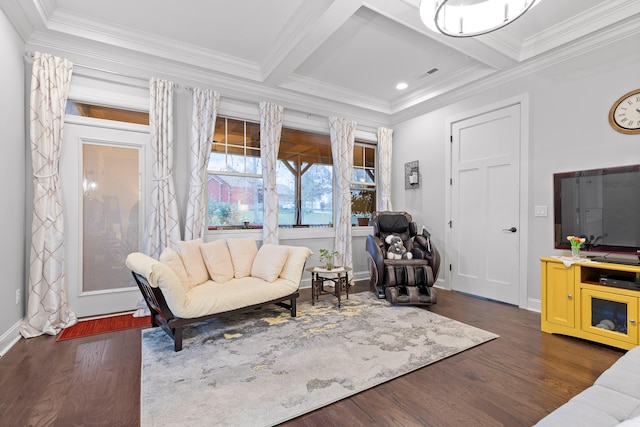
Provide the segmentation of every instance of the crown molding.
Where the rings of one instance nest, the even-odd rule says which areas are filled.
[[[21,2],[18,0],[0,0],[0,7],[21,38],[26,41],[29,37],[36,29],[37,27],[44,28],[44,24],[42,21],[38,22],[39,18],[39,15],[37,10],[31,7],[23,7],[29,5],[29,2]]]
[[[49,19],[47,28],[52,31],[99,42],[121,48],[166,58],[172,61],[180,62],[257,81],[261,80],[260,69],[256,63],[220,53],[211,51],[191,44],[177,42],[172,39],[149,34],[141,31],[133,31],[129,29],[84,18],[63,12],[57,12]]]
[[[640,14],[640,0],[608,0],[591,8],[524,40],[521,50],[519,59],[523,61],[531,58],[558,47],[597,32],[611,25],[617,24],[623,27],[622,22],[635,15]]]
[[[503,54],[514,61],[521,62],[521,52],[524,41],[508,31],[504,31],[500,32],[494,32],[476,37],[479,42]]]
[[[328,99],[342,103],[349,104],[362,108],[384,114],[390,114],[392,113],[390,104],[376,98],[364,96],[358,92],[349,90],[342,87],[325,83],[318,80],[297,74],[292,74],[288,77],[279,86],[280,88],[287,89],[315,97]]]

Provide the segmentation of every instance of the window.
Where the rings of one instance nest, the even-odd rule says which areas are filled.
[[[145,125],[149,125],[149,114],[145,112],[134,111],[83,103],[75,101],[68,101],[66,107],[66,114],[87,117],[133,123]]]
[[[260,156],[259,123],[223,117],[217,117],[214,135],[214,140],[208,166],[208,216],[210,229],[260,228],[263,223],[263,192],[262,169]],[[288,128],[283,128],[279,148],[276,181],[277,185],[280,227],[330,227],[333,223],[333,162],[329,135]],[[351,188],[354,213],[354,221],[358,217],[369,218],[375,207],[375,145],[358,142],[354,148],[354,174]]]
[[[263,223],[263,186],[259,136],[260,124],[227,118],[217,118],[211,152],[208,165],[208,223],[210,228],[219,229],[231,227],[236,228],[240,226],[248,228],[254,225]]]
[[[330,137],[326,135],[286,128],[283,127],[278,158],[278,173],[277,177],[279,204],[279,225],[287,227],[329,227],[333,221],[333,172]]]
[[[376,208],[376,182],[375,178],[376,166],[376,150],[374,145],[361,142],[356,142],[354,148],[354,158],[353,175],[351,187],[352,213],[352,223],[363,226],[368,224],[372,213]]]

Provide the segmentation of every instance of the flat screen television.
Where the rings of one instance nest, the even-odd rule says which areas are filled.
[[[640,256],[640,165],[627,166],[569,172],[554,174],[554,217],[555,249],[570,249],[570,245],[566,238],[571,235],[585,237],[586,241],[580,250],[618,254],[630,254]]]

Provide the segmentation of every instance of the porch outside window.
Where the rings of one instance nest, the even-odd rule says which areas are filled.
[[[212,230],[261,228],[263,220],[263,197],[262,168],[260,156],[259,123],[219,116],[217,120],[208,168],[208,228]],[[327,135],[283,127],[278,156],[277,181],[279,213],[278,218],[279,226],[287,228],[310,227],[331,227],[333,223],[333,164],[330,139]],[[352,190],[352,199],[357,207],[361,206],[359,199],[366,199],[366,206],[353,215],[355,225],[357,216],[368,218],[375,207],[375,170],[376,154],[375,145],[357,142],[354,152],[354,170]]]

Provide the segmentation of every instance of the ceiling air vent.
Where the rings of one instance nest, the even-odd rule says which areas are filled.
[[[433,74],[438,71],[438,68],[435,68],[435,67],[418,76],[417,75],[417,79],[422,79],[428,76],[429,75]]]

